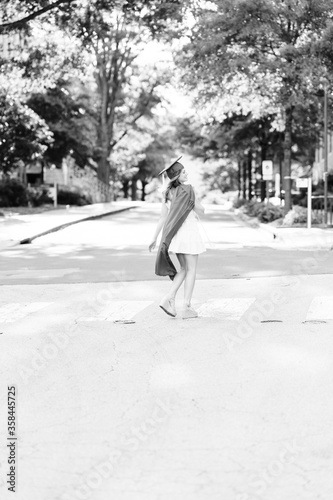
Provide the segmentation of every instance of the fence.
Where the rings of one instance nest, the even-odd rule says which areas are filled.
[[[82,192],[90,196],[94,203],[99,202],[106,202],[110,201],[111,194],[109,186],[99,179],[97,177],[96,172],[92,169],[88,167],[80,168],[75,165],[69,165],[68,185],[70,186],[79,188]]]
[[[313,195],[312,198],[312,215],[316,217],[318,219],[323,222],[324,220],[324,196],[322,195]],[[327,207],[328,218],[327,221],[328,225],[333,225],[333,196],[328,196],[328,200]]]

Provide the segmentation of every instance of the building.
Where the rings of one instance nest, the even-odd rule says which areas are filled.
[[[315,161],[313,167],[313,175],[312,173],[313,180],[313,184],[316,185],[323,180],[323,175],[325,170],[324,147],[323,143],[321,142],[316,149],[315,156]],[[333,132],[329,132],[328,135],[328,173],[333,175]]]

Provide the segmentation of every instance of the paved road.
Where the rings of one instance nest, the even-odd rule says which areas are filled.
[[[103,282],[135,280],[161,280],[154,275],[155,254],[150,254],[147,248],[152,236],[158,217],[158,209],[150,205],[101,219],[75,225],[60,231],[35,240],[31,245],[23,245],[3,251],[0,266],[0,278],[3,283],[48,283]],[[275,276],[294,274],[324,274],[331,271],[333,264],[333,252],[326,250],[320,251],[320,258],[312,251],[306,250],[302,251],[283,248],[275,243],[271,234],[259,229],[254,229],[239,220],[230,213],[217,208],[209,211],[204,217],[202,222],[208,237],[212,243],[212,248],[200,257],[198,271],[198,279]]]
[[[2,440],[0,444],[0,496],[6,500],[14,497],[7,487],[8,457],[6,419],[7,397],[6,386],[17,386],[18,457],[16,500],[104,500],[110,498],[117,500],[330,500],[333,492],[332,460],[333,306],[331,252],[293,252],[275,248],[270,236],[239,223],[228,213],[209,213],[204,221],[209,237],[221,247],[201,257],[200,277],[195,288],[194,304],[201,314],[199,318],[185,321],[168,317],[157,307],[169,284],[167,279],[155,279],[151,272],[155,257],[145,250],[158,214],[150,208],[138,210],[96,222],[81,224],[26,246],[4,252],[1,274],[6,280],[0,290],[0,397]],[[220,256],[220,265],[215,265],[213,255]],[[140,266],[129,266],[135,258]]]

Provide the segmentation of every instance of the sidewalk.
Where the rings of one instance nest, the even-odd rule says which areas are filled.
[[[73,224],[83,221],[102,217],[114,213],[118,213],[139,206],[141,202],[121,201],[109,203],[100,203],[78,207],[70,207],[67,209],[55,209],[38,214],[20,215],[16,215],[9,217],[0,217],[0,249],[20,244],[29,243],[34,239],[44,234],[56,231]]]
[[[274,236],[274,246],[281,248],[306,249],[311,250],[329,250],[333,249],[333,228],[313,227],[309,229],[305,227],[278,227],[273,224],[264,224],[259,222],[257,218],[250,217],[236,209],[233,213],[241,220],[252,226],[250,227],[261,229],[268,232]]]
[[[98,218],[114,213],[118,213],[122,211],[140,206],[145,202],[120,201],[110,203],[101,203],[65,209],[50,210],[39,214],[19,215],[15,215],[8,217],[0,217],[0,249],[20,244],[29,243],[39,236],[53,232],[82,221]],[[298,227],[289,228],[287,227],[276,227],[270,224],[265,224],[259,223],[257,219],[251,218],[239,211],[231,211],[232,214],[253,228],[268,232],[274,236],[274,246],[281,248],[306,249],[310,250],[317,249],[333,249],[333,229],[314,227],[310,229]]]
[[[333,228],[326,228],[312,227],[311,229],[299,227],[276,227],[265,224],[260,224],[261,229],[268,231],[274,234],[276,245],[290,248],[318,250],[322,249],[329,250],[333,249]]]

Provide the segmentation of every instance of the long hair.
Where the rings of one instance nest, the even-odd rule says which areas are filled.
[[[166,203],[169,199],[169,194],[171,189],[174,188],[175,188],[181,184],[180,180],[179,182],[179,177],[181,172],[180,172],[178,177],[174,180],[169,183],[166,189],[163,194],[164,194],[165,201]]]

